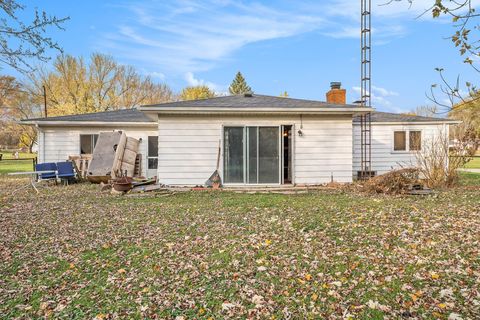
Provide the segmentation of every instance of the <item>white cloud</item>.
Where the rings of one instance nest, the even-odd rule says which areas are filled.
[[[388,90],[384,88],[372,85],[372,92],[377,95],[385,97],[397,96],[400,95],[396,92]]]
[[[187,72],[185,75],[185,79],[189,87],[190,86],[199,86],[204,85],[208,87],[212,90],[217,94],[219,95],[223,95],[226,91],[226,86],[213,83],[213,82],[206,81],[202,79],[197,79],[192,72]]]
[[[158,79],[162,81],[164,81],[166,78],[165,74],[160,72],[155,72],[155,71],[153,72],[149,72],[148,75],[154,78]]]
[[[389,90],[388,89],[376,86],[372,86],[372,90],[371,95],[372,105],[374,108],[394,112],[404,112],[404,110],[395,106],[390,100],[389,97],[394,97],[399,95],[397,92]],[[351,89],[357,94],[357,98],[354,100],[360,100],[361,88],[356,86]]]
[[[307,0],[299,2],[280,0],[271,5],[262,4],[258,2],[226,0],[169,0],[151,2],[117,5],[117,9],[127,11],[128,17],[121,20],[113,31],[100,37],[97,46],[101,48],[105,48],[122,58],[139,62],[146,68],[158,70],[164,73],[183,75],[187,72],[196,73],[212,69],[229,60],[236,51],[252,43],[295,36],[314,31],[329,37],[359,39],[360,2],[351,0],[335,0],[329,1]],[[385,6],[388,0],[373,0],[372,6],[373,26],[372,32],[374,45],[381,45],[408,34],[408,21],[412,21],[428,8],[433,0],[415,0],[410,8],[407,0],[397,1]],[[472,0],[475,6],[480,5],[480,0]],[[424,18],[430,20],[431,13],[427,13]]]
[[[314,30],[320,27],[323,22],[322,18],[305,14],[279,10],[258,4],[245,5],[241,3],[226,1],[211,0],[198,2],[188,1],[181,1],[177,3],[161,2],[142,4],[128,5],[124,7],[131,12],[131,20],[121,22],[115,31],[105,35],[101,45],[106,46],[117,54],[126,58],[139,60],[153,67],[158,68],[165,72],[173,72],[177,73],[196,72],[208,70],[230,57],[232,53],[244,46],[256,42],[292,36]]]

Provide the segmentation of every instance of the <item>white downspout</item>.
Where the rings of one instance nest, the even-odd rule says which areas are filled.
[[[38,122],[35,126],[36,126],[38,138],[38,163],[44,163],[45,161],[45,134],[43,130],[38,126]]]

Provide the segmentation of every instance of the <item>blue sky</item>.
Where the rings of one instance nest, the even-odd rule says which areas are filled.
[[[37,1],[23,2],[31,9],[37,7],[57,16],[71,16],[63,32],[54,31],[50,34],[62,45],[66,53],[87,56],[94,51],[109,54],[122,63],[133,65],[142,73],[169,85],[176,91],[188,85],[206,84],[219,92],[225,92],[236,72],[240,70],[256,93],[277,95],[286,90],[291,97],[324,100],[331,81],[341,81],[347,90],[347,101],[357,101],[360,74],[359,27],[360,0],[300,1],[233,1],[228,0],[180,1]],[[434,0],[416,0],[411,8],[406,1],[382,7],[386,0],[373,0],[373,104],[378,110],[398,112],[411,110],[418,106],[428,104],[425,94],[439,79],[433,68],[442,66],[453,81],[460,74],[463,80],[478,84],[478,76],[464,63],[447,38],[454,30],[447,20],[433,21],[428,14],[425,18],[415,19]]]

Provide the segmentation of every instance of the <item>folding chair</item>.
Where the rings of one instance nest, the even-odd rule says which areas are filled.
[[[41,163],[35,165],[35,171],[54,171],[50,173],[42,173],[38,175],[38,179],[39,181],[43,181],[54,180],[56,185],[57,179],[56,175],[57,167],[55,163]]]
[[[70,184],[68,183],[76,180],[76,176],[72,162],[67,161],[65,162],[57,162],[56,167],[57,165],[57,177],[61,179],[64,183],[66,185]]]

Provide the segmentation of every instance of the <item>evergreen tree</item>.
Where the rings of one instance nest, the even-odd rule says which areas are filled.
[[[231,94],[238,94],[253,93],[252,89],[247,84],[245,79],[241,73],[242,72],[237,72],[237,73],[229,88],[230,95]]]

